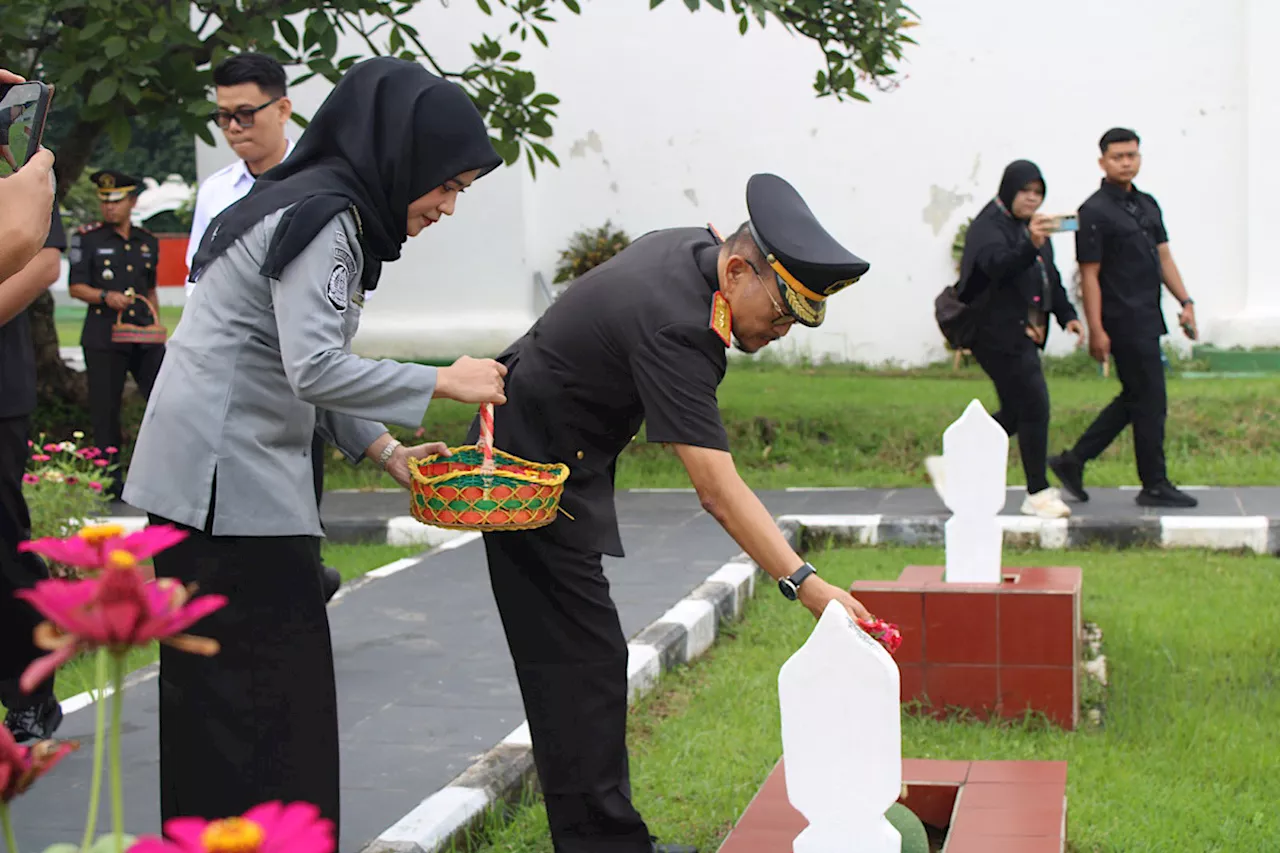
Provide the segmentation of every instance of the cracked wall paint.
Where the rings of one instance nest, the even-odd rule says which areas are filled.
[[[570,149],[570,158],[584,158],[588,149],[597,153],[601,153],[603,149],[602,141],[596,131],[590,130],[585,138],[574,141]]]
[[[922,210],[922,218],[924,222],[930,225],[935,236],[939,235],[951,215],[963,204],[972,200],[972,195],[944,189],[933,184],[930,188],[930,203]]]

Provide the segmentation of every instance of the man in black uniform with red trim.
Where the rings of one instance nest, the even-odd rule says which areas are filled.
[[[788,545],[768,511],[736,472],[715,394],[726,370],[728,345],[751,353],[786,335],[796,321],[813,328],[823,322],[827,298],[857,280],[869,266],[829,236],[791,185],[773,175],[755,175],[747,184],[748,221],[724,243],[708,228],[680,228],[651,232],[573,283],[520,340],[498,358],[507,366],[507,402],[495,411],[495,446],[529,460],[566,463],[571,472],[560,504],[568,515],[538,530],[484,535],[491,581],[520,683],[554,844],[557,853],[639,853],[687,851],[693,848],[656,844],[632,803],[626,753],[627,645],[602,567],[602,554],[623,557],[613,496],[616,458],[645,424],[647,440],[672,446],[686,468],[705,508],[779,585],[782,593],[819,616],[833,599],[862,619],[870,614],[845,591],[826,582]]]
[[[122,442],[120,421],[122,396],[127,373],[132,375],[143,397],[148,397],[163,359],[164,344],[118,343],[112,341],[112,328],[118,321],[143,326],[158,321],[149,308],[156,305],[156,286],[159,240],[147,230],[131,224],[130,217],[141,189],[141,181],[116,170],[101,170],[89,177],[97,186],[104,222],[82,227],[71,239],[69,254],[69,295],[89,304],[80,340],[85,359],[94,443],[105,452],[108,447],[119,448]],[[118,500],[123,489],[124,471],[115,470],[110,494]],[[113,466],[117,461],[117,452],[105,456]]]

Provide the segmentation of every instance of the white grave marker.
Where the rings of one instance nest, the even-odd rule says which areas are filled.
[[[956,421],[948,427],[943,436],[944,502],[954,515],[945,524],[945,581],[964,583],[1000,583],[1001,565],[1003,537],[999,516],[1006,502],[1006,471],[1010,439],[1003,429],[975,398]]]
[[[790,802],[810,823],[793,842],[793,853],[900,853],[902,838],[884,814],[900,795],[902,782],[899,669],[888,651],[858,627],[841,604],[830,602],[808,640],[780,669],[779,688],[786,788]]]

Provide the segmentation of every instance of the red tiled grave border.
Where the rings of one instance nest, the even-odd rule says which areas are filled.
[[[943,853],[1065,853],[1067,801],[1066,797],[1067,763],[1042,761],[954,761],[903,759],[903,779],[908,793],[901,801],[925,823],[948,830]],[[791,853],[793,840],[808,823],[792,806],[786,795],[784,761],[780,759],[720,849],[718,853]]]
[[[907,566],[896,581],[858,581],[851,590],[874,614],[899,625],[904,641],[895,656],[901,675],[901,698],[904,703],[916,701],[940,714],[953,707],[968,709],[983,720],[993,714],[1019,718],[1028,708],[1044,713],[1050,720],[1069,730],[1077,727],[1079,710],[1082,569],[1075,567],[1004,568],[1004,584],[962,584],[945,582],[943,566]]]

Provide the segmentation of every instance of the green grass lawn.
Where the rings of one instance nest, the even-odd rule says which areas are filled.
[[[941,451],[942,433],[975,396],[992,412],[998,406],[992,385],[976,367],[880,374],[849,367],[794,368],[742,362],[732,364],[719,392],[721,407],[739,469],[752,488],[765,489],[795,486],[927,487],[922,458]],[[1273,485],[1280,481],[1280,420],[1274,402],[1280,395],[1280,377],[1220,379],[1169,379],[1170,409],[1166,445],[1170,475],[1178,483],[1205,485]],[[1119,390],[1119,382],[1082,371],[1060,371],[1049,378],[1053,417],[1050,436],[1051,452],[1067,448]],[[688,487],[688,479],[673,452],[637,440],[620,456],[618,487]],[[1128,431],[1087,470],[1087,483],[1098,487],[1137,484],[1131,436]],[[474,411],[472,407],[436,400],[428,411],[423,439],[462,443]],[[329,460],[327,488],[390,487],[391,481],[369,464],[353,467],[334,455]],[[1025,484],[1015,440],[1010,442],[1009,484]],[[401,440],[411,441],[412,431],[397,431]]]
[[[1142,853],[1150,851],[1233,853],[1280,850],[1280,776],[1274,771],[1280,751],[1280,606],[1280,578],[1275,558],[1196,552],[1008,553],[1010,565],[1078,564],[1084,567],[1084,617],[1102,625],[1111,682],[1103,731],[1067,733],[1031,722],[1003,725],[904,718],[902,751],[906,757],[953,759],[1032,759],[1069,761],[1069,849],[1078,853]],[[715,851],[776,762],[781,752],[777,698],[778,667],[803,643],[814,624],[809,614],[764,586],[731,632],[699,662],[671,674],[631,712],[630,735],[634,796],[652,831],[663,839]],[[858,578],[894,578],[905,564],[941,563],[942,552],[934,549],[856,549],[814,554],[814,562],[826,577],[844,586]],[[517,810],[509,824],[493,818],[480,848],[505,853],[550,853],[544,810],[535,804]],[[849,731],[844,744],[833,744],[833,759],[857,764],[857,731]]]
[[[323,558],[327,564],[339,570],[345,582],[361,576],[374,569],[400,559],[422,553],[422,546],[407,546],[334,544],[326,542],[323,546]],[[92,656],[83,656],[60,668],[55,680],[55,692],[61,700],[94,688],[95,664]],[[129,655],[128,670],[131,672],[158,660],[158,646],[154,643],[147,647],[133,650]]]

